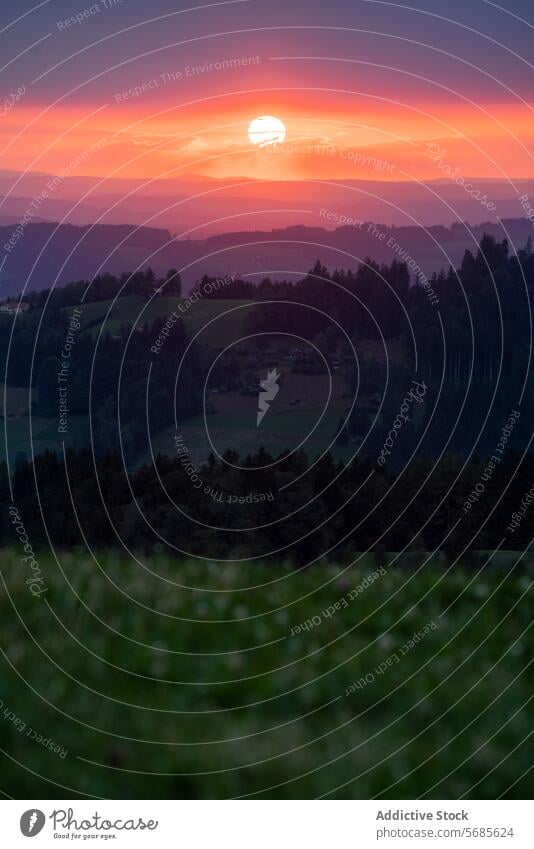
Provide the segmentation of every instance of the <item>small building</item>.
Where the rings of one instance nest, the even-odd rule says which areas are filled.
[[[27,302],[23,302],[19,303],[12,301],[14,302],[7,302],[0,305],[0,313],[7,314],[16,314],[23,313],[27,312],[30,306]]]

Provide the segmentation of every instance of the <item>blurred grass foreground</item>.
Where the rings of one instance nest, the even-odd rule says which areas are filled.
[[[522,566],[473,566],[401,568],[366,556],[350,569],[325,565],[300,572],[281,565],[277,571],[254,563],[186,562],[154,554],[147,562],[112,553],[92,556],[84,552],[38,557],[47,592],[35,597],[26,583],[29,571],[18,552],[0,552],[2,580],[0,592],[1,665],[0,688],[0,740],[4,792],[15,798],[222,798],[248,796],[259,798],[422,798],[528,798],[532,757],[530,713],[532,640],[528,599],[530,578]]]

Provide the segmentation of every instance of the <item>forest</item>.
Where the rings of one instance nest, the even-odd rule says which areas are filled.
[[[0,358],[10,387],[36,387],[31,413],[56,418],[65,339],[72,339],[64,372],[69,378],[57,448],[29,458],[24,451],[2,467],[2,503],[13,500],[31,524],[32,539],[68,547],[80,545],[84,536],[92,546],[107,547],[125,543],[129,548],[149,550],[163,539],[188,555],[208,550],[214,556],[266,557],[272,552],[272,523],[279,523],[278,545],[297,563],[313,563],[314,551],[325,551],[338,560],[362,550],[419,552],[438,548],[455,558],[462,551],[526,545],[534,526],[534,510],[500,539],[529,488],[534,459],[529,452],[534,404],[530,375],[530,310],[526,308],[534,287],[534,257],[529,243],[517,256],[510,254],[507,243],[485,236],[476,255],[466,252],[461,268],[435,274],[429,282],[438,304],[402,261],[381,266],[368,259],[356,271],[328,270],[319,262],[302,280],[253,284],[238,279],[208,290],[204,277],[194,290],[208,300],[249,305],[241,328],[261,340],[226,351],[190,337],[181,317],[174,322],[159,356],[152,353],[154,341],[166,326],[165,315],[137,324],[125,323],[111,333],[101,318],[83,323],[85,305],[113,299],[118,306],[134,294],[147,303],[164,295],[181,299],[180,275],[173,269],[161,280],[150,270],[116,278],[111,275],[28,296],[29,310],[4,328]],[[222,455],[191,458],[187,441],[176,451],[181,425],[201,414],[207,401],[202,390],[210,373],[215,392],[257,397],[257,363],[269,363],[282,334],[307,335],[320,357],[306,347],[291,359],[291,375],[308,374],[317,382],[327,367],[334,368],[347,399],[359,392],[359,402],[345,408],[332,432],[332,448],[315,455],[305,448],[274,451],[259,440],[255,450],[244,453],[239,433]],[[60,434],[67,430],[67,412],[90,421],[86,437],[64,446]],[[176,434],[164,452],[154,450],[152,440],[167,427]],[[9,545],[13,535],[4,520],[2,542]],[[157,454],[154,464],[147,461],[148,451]],[[73,314],[83,317],[72,328]]]

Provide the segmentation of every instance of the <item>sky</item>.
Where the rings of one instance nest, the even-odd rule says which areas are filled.
[[[230,0],[215,3],[124,0],[23,2],[3,5],[0,20],[1,57],[0,144],[2,169],[103,177],[234,178],[277,180],[315,179],[430,180],[449,178],[450,174],[508,180],[534,177],[533,142],[534,4],[529,0],[512,0],[503,7],[487,0],[410,0],[404,4],[382,0],[270,0]],[[281,119],[287,131],[284,142],[259,148],[247,137],[250,121],[265,114]]]

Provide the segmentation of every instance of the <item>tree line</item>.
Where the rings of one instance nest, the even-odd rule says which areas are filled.
[[[329,558],[342,563],[363,550],[372,550],[380,560],[387,552],[404,552],[397,565],[420,563],[423,553],[440,549],[452,564],[458,556],[474,565],[473,551],[498,548],[517,550],[527,548],[534,532],[534,507],[530,508],[534,457],[509,452],[488,478],[488,458],[473,458],[467,465],[459,455],[447,454],[437,463],[422,453],[398,474],[359,458],[346,465],[327,454],[313,465],[304,452],[280,456],[275,464],[265,469],[275,458],[263,449],[243,459],[243,470],[227,465],[238,461],[237,453],[229,450],[221,461],[212,456],[196,471],[203,483],[198,489],[182,457],[158,455],[155,461],[127,474],[118,454],[95,457],[90,449],[68,449],[64,460],[54,452],[44,452],[32,463],[19,459],[11,476],[13,503],[22,519],[34,551],[50,543],[61,550],[87,544],[97,550],[125,545],[130,551],[174,550],[177,557],[187,554],[219,558],[246,557],[306,564]],[[0,465],[0,499],[3,519],[0,525],[0,545],[16,545],[6,509],[11,506],[6,464]],[[466,505],[472,492],[483,492],[468,511]],[[270,498],[246,497],[270,493]]]

